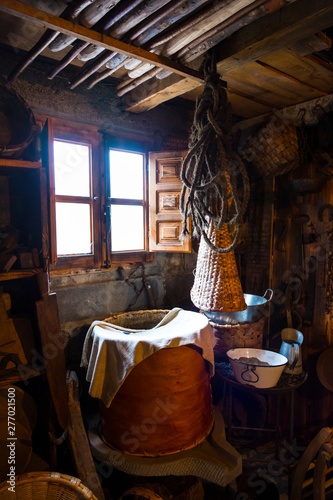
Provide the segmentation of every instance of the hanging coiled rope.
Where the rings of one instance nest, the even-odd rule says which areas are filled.
[[[240,228],[248,203],[250,190],[248,176],[244,165],[237,153],[231,150],[231,135],[230,110],[225,89],[216,68],[214,55],[210,54],[206,58],[204,70],[205,82],[203,93],[197,99],[193,124],[189,144],[189,151],[183,162],[181,173],[181,177],[183,184],[180,203],[183,220],[182,236],[189,233],[186,220],[191,217],[194,234],[201,235],[209,246],[216,252],[223,253],[231,251],[237,244]],[[217,231],[221,229],[223,224],[231,225],[235,230],[231,245],[226,248],[218,248],[210,240],[207,235],[208,225],[212,221]]]

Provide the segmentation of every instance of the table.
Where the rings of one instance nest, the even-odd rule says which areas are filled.
[[[234,429],[254,430],[261,431],[276,432],[276,450],[277,452],[280,435],[279,425],[280,415],[280,400],[282,394],[289,393],[290,397],[289,428],[289,440],[291,445],[294,438],[294,403],[295,391],[304,384],[307,378],[307,373],[303,371],[300,375],[289,375],[285,373],[282,374],[277,385],[271,388],[258,388],[254,386],[242,384],[236,381],[233,371],[229,363],[225,362],[223,363],[216,363],[216,376],[222,379],[224,385],[223,396],[223,405],[228,401],[228,413],[226,417],[227,433],[228,441],[231,437],[231,431]],[[276,396],[277,400],[277,408],[275,420],[275,429],[232,426],[233,394],[234,389],[250,393],[267,395],[272,396]]]

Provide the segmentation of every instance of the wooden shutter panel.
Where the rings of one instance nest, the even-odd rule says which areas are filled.
[[[169,151],[165,152],[155,152],[149,153],[149,251],[180,252],[191,252],[191,240],[189,236],[184,239],[181,238],[182,224],[182,216],[180,212],[180,198],[182,187],[182,182],[180,176],[182,162],[187,152],[185,151]]]
[[[54,168],[54,162],[53,141],[54,137],[53,122],[52,118],[47,118],[44,124],[41,135],[42,163],[46,170],[47,174],[47,184],[49,203],[49,240],[50,264],[52,265],[56,264],[57,260],[56,226],[55,203],[55,191]]]

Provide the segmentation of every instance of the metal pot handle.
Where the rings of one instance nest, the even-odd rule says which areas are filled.
[[[292,345],[294,353],[294,358],[291,364],[290,365],[289,361],[287,367],[288,365],[289,370],[293,370],[295,367],[298,361],[300,352],[298,344],[294,344]]]
[[[267,289],[264,294],[263,297],[264,299],[265,297],[268,303],[272,298],[273,296],[273,290],[271,289]],[[270,295],[269,298],[266,298],[266,294],[269,293],[270,291]]]
[[[255,373],[256,368],[255,366],[251,366],[247,365],[246,370],[244,370],[241,374],[241,378],[246,382],[256,383],[259,381],[259,377],[257,373]],[[244,377],[244,373],[245,374],[248,372],[252,372],[257,378],[258,379],[254,380],[247,378]]]

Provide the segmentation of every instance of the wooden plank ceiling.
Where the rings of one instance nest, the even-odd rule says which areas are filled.
[[[88,86],[92,91],[106,79],[116,79],[118,83],[118,94],[130,111],[139,113],[179,96],[192,101],[202,92],[203,76],[201,70],[204,53],[215,46],[218,72],[227,83],[228,95],[235,115],[241,118],[251,118],[285,107],[333,94],[333,51],[332,47],[333,3],[329,0],[88,0],[26,0],[22,2],[14,0],[0,0],[0,43],[26,51],[22,59],[9,75],[3,68],[2,73],[10,80],[15,80],[37,57],[44,56],[53,59],[54,67],[48,78],[52,80],[70,64],[77,67],[77,73],[68,84],[73,89],[79,85]]]

